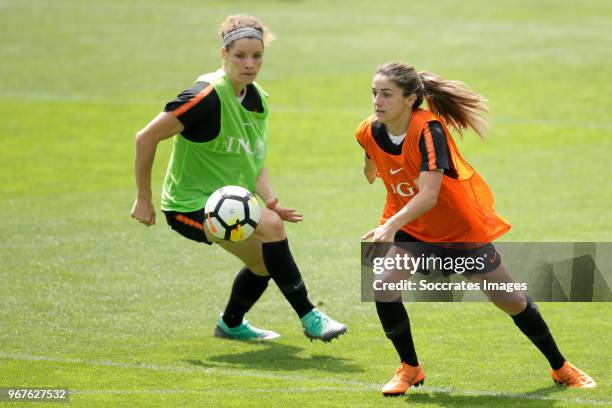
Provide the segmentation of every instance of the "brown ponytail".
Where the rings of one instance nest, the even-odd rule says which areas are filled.
[[[412,109],[418,108],[426,100],[432,112],[442,118],[447,126],[454,128],[461,134],[469,127],[473,129],[484,140],[484,133],[488,123],[481,113],[488,111],[484,97],[472,91],[463,83],[458,81],[446,80],[435,74],[424,71],[417,73],[412,65],[397,63],[387,63],[377,69],[376,74],[388,76],[396,85],[402,89],[405,97],[415,93],[417,98]]]

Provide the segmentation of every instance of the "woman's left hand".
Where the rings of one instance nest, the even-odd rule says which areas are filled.
[[[372,230],[367,233],[361,237],[361,240],[367,240],[371,238],[371,242],[394,242],[395,236],[397,229],[391,227],[386,224],[383,224]]]
[[[266,200],[265,204],[267,208],[277,213],[283,221],[287,221],[290,222],[295,223],[299,222],[303,220],[303,214],[296,213],[295,209],[282,207],[278,205],[278,198],[272,198],[267,200]]]

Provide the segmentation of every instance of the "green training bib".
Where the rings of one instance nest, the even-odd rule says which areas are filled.
[[[168,211],[189,212],[203,208],[209,196],[217,189],[226,185],[239,185],[254,193],[256,180],[263,166],[267,151],[268,133],[268,94],[255,83],[252,83],[261,97],[264,111],[260,113],[246,110],[237,99],[229,78],[223,73],[211,82],[220,99],[221,109],[221,127],[219,135],[212,141],[200,143],[190,141],[179,134],[174,136],[173,148],[163,186],[161,208]]]

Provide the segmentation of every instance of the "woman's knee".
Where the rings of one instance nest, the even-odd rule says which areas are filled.
[[[256,275],[261,277],[265,277],[269,276],[267,269],[263,263],[257,263],[255,264],[249,265],[249,269]]]
[[[390,302],[401,301],[402,291],[400,290],[402,281],[408,278],[402,271],[392,270],[384,273],[376,277],[373,285],[374,291],[374,297],[375,301],[385,303]]]
[[[497,307],[508,314],[508,315],[513,316],[518,314],[525,310],[527,303],[525,300],[520,300],[512,302],[504,301],[492,301],[495,305]]]
[[[266,210],[262,212],[262,216],[260,220],[260,223],[256,230],[256,234],[265,242],[273,242],[280,241],[286,238],[286,235],[283,222],[281,218],[274,211]]]

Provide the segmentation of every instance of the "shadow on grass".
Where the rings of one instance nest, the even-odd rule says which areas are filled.
[[[309,357],[297,355],[305,349],[299,347],[269,342],[257,343],[263,347],[254,350],[217,355],[209,357],[206,361],[195,359],[190,359],[182,360],[183,362],[202,367],[215,367],[231,365],[235,367],[273,371],[295,371],[312,369],[328,373],[361,372],[365,371],[362,367],[349,360],[328,355],[323,355],[317,354]],[[250,346],[255,343],[249,342]]]
[[[420,403],[420,404],[450,407],[494,407],[540,407],[544,408],[557,406],[560,402],[579,402],[573,398],[564,399],[561,397],[551,396],[551,394],[555,394],[563,391],[563,387],[551,386],[524,393],[505,393],[501,392],[497,395],[494,391],[490,394],[479,392],[474,392],[474,395],[459,394],[455,394],[451,391],[447,392],[431,391],[428,393],[426,389],[420,392],[409,393],[405,398],[405,402],[409,404]],[[584,399],[588,399],[587,394]]]

